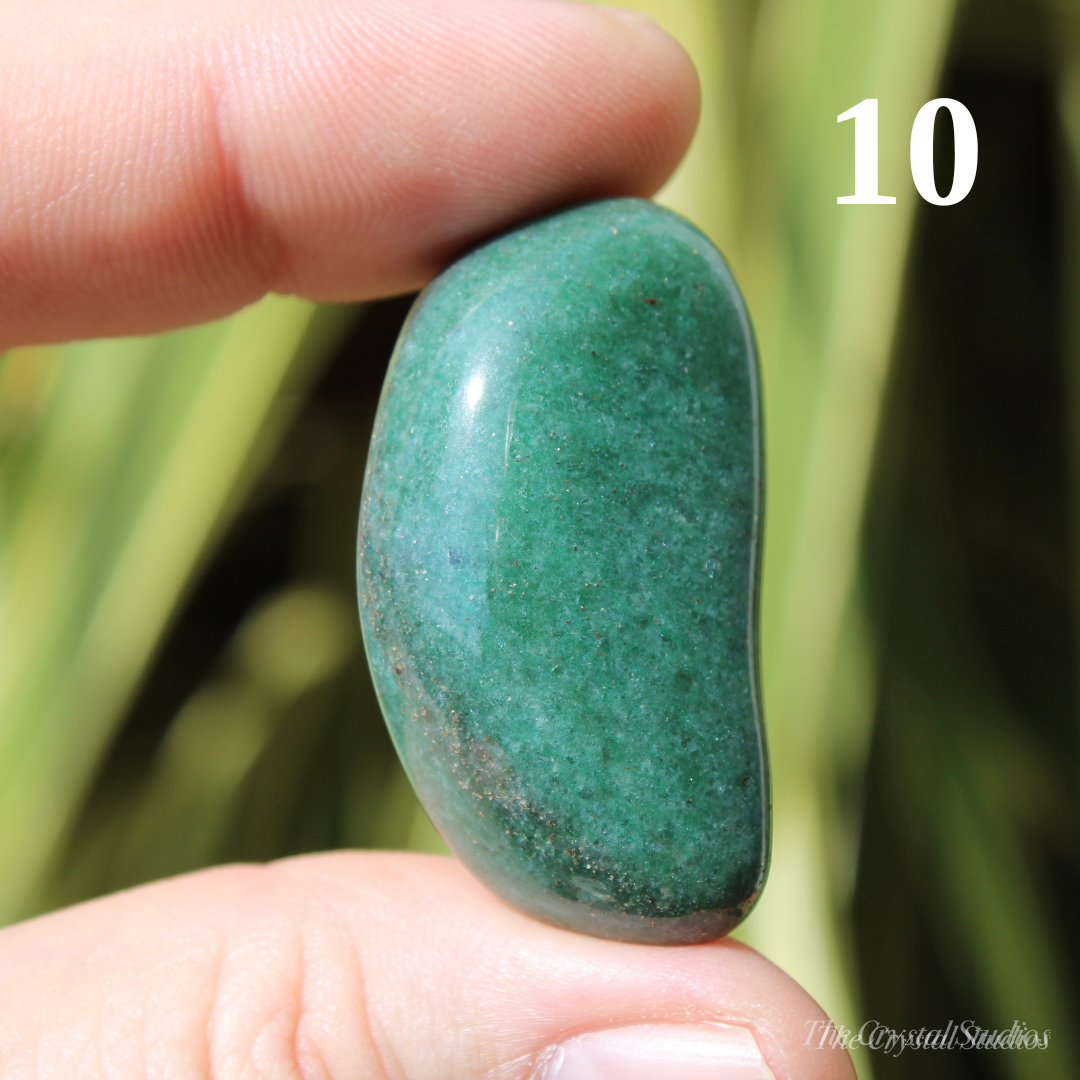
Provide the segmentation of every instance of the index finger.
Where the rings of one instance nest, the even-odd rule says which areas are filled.
[[[649,20],[625,13],[555,0],[247,0],[226,4],[195,0],[9,3],[0,21],[0,347],[79,337],[148,332],[223,315],[271,290],[322,300],[366,299],[411,290],[426,281],[460,248],[510,222],[565,202],[598,196],[651,194],[673,169],[692,135],[697,113],[697,79],[682,49]]]

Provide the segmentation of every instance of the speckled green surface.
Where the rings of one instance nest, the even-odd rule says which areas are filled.
[[[519,907],[560,926],[623,940],[664,943],[707,940],[730,930],[751,906],[763,884],[768,856],[768,786],[758,701],[756,599],[762,480],[756,358],[748,318],[729,270],[711,243],[685,220],[647,201],[611,199],[533,222],[478,249],[447,270],[421,297],[406,324],[387,375],[367,468],[357,550],[363,632],[377,689],[392,734],[422,802],[449,844],[488,886]]]

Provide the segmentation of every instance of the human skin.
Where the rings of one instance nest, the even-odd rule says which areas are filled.
[[[613,11],[540,0],[0,0],[0,347],[165,329],[227,314],[272,289],[324,300],[375,298],[419,287],[470,242],[545,209],[588,197],[652,194],[674,168],[691,138],[698,107],[697,77],[680,47],[647,20]],[[665,949],[597,940],[540,924],[504,906],[448,858],[376,853],[334,853],[261,866],[214,869],[115,895],[0,931],[0,1076],[7,1080],[263,1077],[392,1080],[630,1080],[635,1062],[669,1080],[775,1075],[776,1080],[847,1080],[854,1075],[843,1050],[810,1048],[805,1033],[824,1016],[805,991],[763,957],[736,942]],[[737,1074],[709,1056],[736,1026],[764,1056]]]
[[[0,1069],[3,1080],[181,1078],[299,1077],[335,1080],[527,1080],[547,1049],[581,1032],[661,1024],[696,1028],[720,1023],[749,1028],[777,1080],[837,1080],[853,1076],[844,1053],[806,1046],[807,1024],[824,1016],[799,985],[754,951],[730,940],[690,947],[635,946],[587,937],[541,924],[505,906],[447,857],[381,853],[336,853],[289,860],[266,867],[226,867],[161,882],[52,914],[0,932]]]
[[[326,300],[367,299],[417,289],[465,245],[509,224],[555,205],[591,197],[651,193],[662,183],[687,145],[696,122],[698,85],[691,65],[676,44],[643,19],[549,0],[42,0],[32,4],[6,0],[0,6],[0,146],[0,345],[157,330],[223,315],[271,290]]]

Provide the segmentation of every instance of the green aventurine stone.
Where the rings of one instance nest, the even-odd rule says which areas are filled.
[[[405,767],[435,826],[476,875],[510,903],[550,923],[595,935],[651,944],[711,940],[735,927],[763,888],[769,845],[769,800],[757,677],[757,595],[762,473],[756,354],[747,314],[731,272],[712,244],[686,220],[647,201],[622,199],[584,205],[531,223],[472,252],[441,275],[414,305],[390,365],[372,440],[360,515],[358,573],[364,640],[382,708]]]

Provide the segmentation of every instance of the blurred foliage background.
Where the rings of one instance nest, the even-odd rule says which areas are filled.
[[[754,314],[764,362],[769,480],[762,643],[775,805],[774,861],[768,890],[740,934],[802,981],[839,1024],[942,1029],[951,1020],[1007,1030],[1015,1020],[1052,1033],[1048,1050],[857,1052],[862,1077],[1077,1078],[1080,875],[1080,635],[1080,469],[1080,187],[1080,7],[1063,0],[644,0],[638,3],[683,41],[698,66],[705,98],[701,126],[688,158],[659,197],[707,230],[730,258]],[[395,760],[367,676],[354,609],[354,532],[366,446],[383,372],[410,297],[357,308],[323,308],[273,296],[225,321],[159,337],[15,350],[0,359],[0,924],[131,884],[219,862],[351,846],[444,851]],[[972,111],[980,136],[980,170],[971,196],[953,208],[920,201],[907,170],[909,128],[920,105],[938,95],[958,98]],[[868,96],[880,99],[880,192],[897,196],[895,206],[836,206],[853,188],[853,127],[834,118]],[[951,175],[951,129],[943,112],[935,136],[940,189]]]

